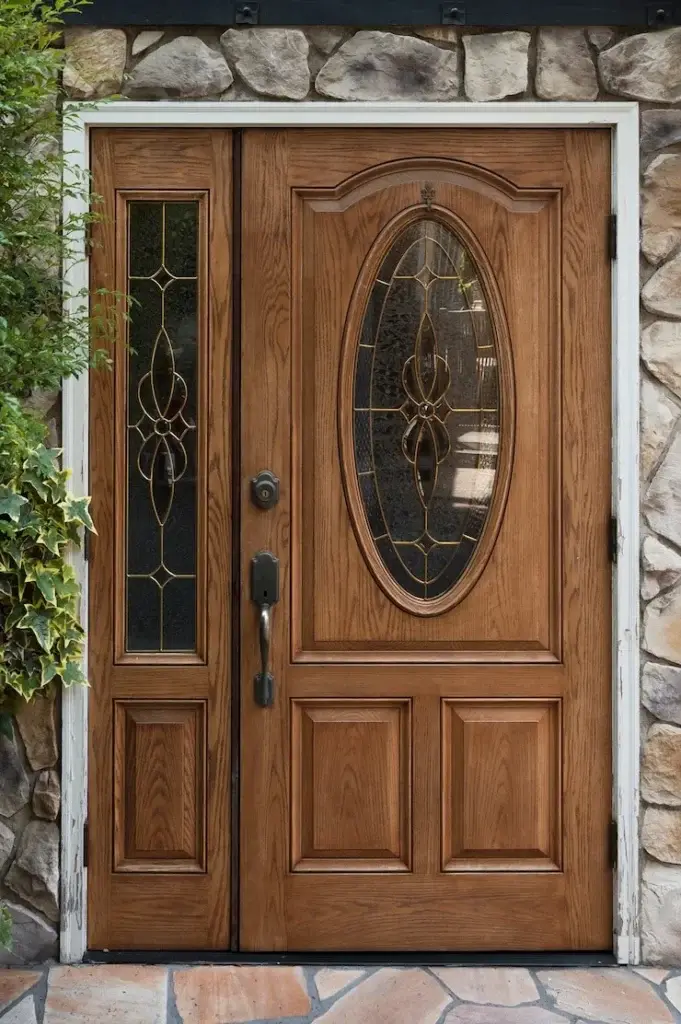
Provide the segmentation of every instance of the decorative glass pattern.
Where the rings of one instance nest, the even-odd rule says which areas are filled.
[[[487,301],[474,261],[462,242],[446,225],[428,215],[401,230],[384,258],[368,297],[356,358],[354,388],[354,451],[360,491],[369,528],[382,562],[397,584],[409,594],[421,599],[436,599],[452,589],[471,562],[487,521],[495,484],[500,438],[500,394],[496,342]]]
[[[132,652],[192,652],[196,649],[197,481],[198,265],[199,204],[195,201],[131,201],[128,205],[128,291],[132,299],[129,328],[127,395],[128,409],[126,582],[127,586],[126,649]]]

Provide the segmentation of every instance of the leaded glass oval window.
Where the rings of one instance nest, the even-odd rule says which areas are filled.
[[[501,302],[491,300],[490,273],[484,278],[469,246],[453,227],[429,213],[399,229],[365,287],[365,300],[356,345],[352,391],[352,442],[357,490],[365,522],[375,554],[364,550],[381,583],[388,579],[392,597],[396,588],[427,611],[426,605],[451,606],[460,582],[469,577],[478,557],[484,562],[492,549],[487,536],[483,551],[481,545],[493,517],[498,527],[501,509],[491,518],[499,488],[504,406],[512,406],[502,387],[502,361],[510,367],[510,349],[500,361],[500,341],[494,322],[501,314]]]

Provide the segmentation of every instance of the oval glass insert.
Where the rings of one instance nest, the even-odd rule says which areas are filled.
[[[497,475],[500,440],[500,386],[497,343],[485,291],[471,254],[458,236],[444,223],[429,217],[412,222],[396,236],[370,288],[357,348],[353,396],[355,466],[369,530],[386,571],[401,588],[416,599],[433,600],[453,590],[474,557],[489,516]]]

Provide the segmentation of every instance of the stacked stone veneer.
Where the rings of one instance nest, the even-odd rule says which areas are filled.
[[[27,960],[42,960],[57,954],[59,918],[59,829],[56,822],[60,808],[60,791],[55,700],[41,697],[17,713],[12,738],[0,734],[0,897],[10,909],[14,920],[14,950],[12,954],[0,951],[0,963],[20,963]]]
[[[344,27],[215,29],[196,30],[72,29],[65,34],[68,57],[63,84],[72,98],[91,99],[119,94],[129,98],[251,100],[266,98],[304,101],[331,100],[491,101],[508,99],[575,100],[626,98],[641,102],[643,175],[642,290],[642,392],[643,660],[642,699],[644,710],[642,845],[645,851],[643,874],[643,954],[647,962],[681,962],[681,441],[681,27],[650,33],[625,33],[609,27],[535,29],[493,32],[440,27],[383,31],[356,31]],[[22,864],[21,845],[6,880],[28,903],[54,918],[55,902],[30,890],[33,869]],[[27,793],[30,787],[17,763],[17,793]],[[53,826],[35,823],[26,828],[45,830]]]

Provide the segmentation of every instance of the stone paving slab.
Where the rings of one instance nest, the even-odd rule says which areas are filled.
[[[197,966],[100,965],[0,969],[0,1024],[195,1024],[455,1024],[681,1024],[681,971],[658,968],[563,968],[549,969],[458,967],[393,967]]]

